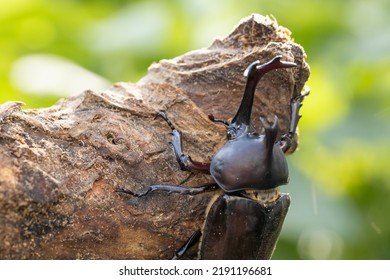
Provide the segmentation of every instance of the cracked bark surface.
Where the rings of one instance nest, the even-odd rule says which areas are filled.
[[[120,82],[103,92],[86,91],[78,95],[60,101],[50,108],[21,110],[22,102],[10,102],[0,105],[0,259],[169,259],[190,235],[202,225],[207,205],[213,196],[212,192],[192,196],[173,193],[152,193],[145,197],[137,198],[114,191],[120,186],[136,193],[142,193],[149,185],[162,184],[193,186],[212,182],[211,176],[201,173],[180,171],[169,143],[171,130],[162,119],[154,117],[162,109],[183,135],[184,149],[194,160],[209,161],[214,153],[226,141],[225,128],[208,120],[209,112],[219,118],[232,118],[238,108],[245,84],[243,70],[255,60],[267,61],[276,55],[282,55],[284,60],[294,61],[298,67],[271,71],[261,80],[256,93],[252,116],[253,124],[260,129],[259,116],[266,116],[270,122],[275,114],[279,117],[281,134],[287,132],[290,115],[290,99],[298,94],[310,75],[303,48],[292,41],[289,30],[279,25],[272,19],[258,15],[251,15],[240,22],[229,35],[212,43],[208,48],[192,51],[171,60],[163,60],[151,66],[147,75],[135,84]]]

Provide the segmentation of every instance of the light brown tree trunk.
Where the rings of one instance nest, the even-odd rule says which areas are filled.
[[[50,108],[31,110],[20,110],[21,102],[10,102],[0,106],[0,259],[170,259],[173,254],[192,233],[202,225],[206,207],[213,193],[209,192],[195,196],[155,192],[140,199],[115,191],[119,186],[140,194],[150,185],[160,183],[176,185],[193,186],[213,181],[209,175],[193,172],[180,171],[169,143],[171,130],[162,119],[154,117],[162,109],[182,133],[185,151],[198,161],[209,161],[213,154],[226,140],[224,127],[208,120],[207,114],[211,113],[220,118],[232,118],[238,108],[245,84],[243,70],[256,59],[264,62],[277,55],[282,55],[286,61],[294,61],[298,67],[273,71],[265,76],[259,84],[252,115],[255,126],[259,127],[259,115],[266,116],[271,122],[275,114],[279,117],[282,133],[287,132],[290,115],[290,99],[299,93],[309,76],[309,70],[303,49],[292,41],[288,30],[267,17],[253,15],[242,20],[229,36],[214,41],[209,48],[190,52],[171,60],[163,60],[151,66],[147,75],[136,84],[118,83],[103,92],[86,91],[76,96],[61,100]]]

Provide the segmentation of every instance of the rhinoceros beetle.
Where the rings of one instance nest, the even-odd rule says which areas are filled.
[[[279,192],[277,187],[288,183],[289,175],[285,154],[294,142],[294,137],[300,116],[299,109],[305,96],[309,94],[308,87],[291,100],[291,117],[289,131],[278,138],[279,129],[277,115],[271,125],[264,117],[260,118],[264,131],[261,135],[257,133],[250,120],[255,91],[256,87],[263,75],[272,70],[297,66],[292,62],[281,61],[282,56],[277,56],[262,65],[259,61],[252,62],[243,74],[247,77],[246,85],[240,107],[230,123],[225,120],[215,118],[212,114],[208,116],[211,121],[223,123],[227,129],[227,143],[218,150],[213,156],[210,163],[203,163],[192,160],[190,156],[183,153],[181,134],[173,125],[164,112],[160,112],[159,116],[165,120],[172,130],[172,145],[177,160],[182,170],[197,170],[209,172],[215,182],[210,184],[191,188],[167,185],[152,185],[144,193],[136,194],[124,189],[119,190],[138,197],[144,196],[151,192],[158,191],[176,192],[193,195],[212,189],[223,190],[212,200],[202,229],[195,232],[174,255],[173,259],[181,258],[188,250],[200,240],[199,259],[267,259],[271,258],[290,204],[290,196]]]

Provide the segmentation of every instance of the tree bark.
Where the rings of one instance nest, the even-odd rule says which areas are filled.
[[[277,55],[298,64],[295,68],[272,71],[261,80],[256,94],[252,116],[254,125],[260,129],[259,115],[266,116],[270,122],[276,114],[280,121],[280,133],[287,133],[290,116],[290,99],[298,94],[309,76],[309,68],[305,61],[305,51],[291,40],[289,30],[280,26],[271,18],[253,15],[242,20],[228,36],[214,41],[210,47],[190,52],[170,60],[163,60],[151,66],[147,75],[136,84],[118,83],[103,92],[86,91],[76,96],[61,100],[49,109],[21,110],[22,102],[9,102],[0,106],[0,259],[168,259],[203,222],[206,208],[214,193],[210,192],[193,196],[158,192],[139,198],[114,191],[120,186],[137,194],[145,191],[150,184],[165,184],[191,186],[212,182],[210,175],[194,172],[180,171],[169,143],[171,130],[161,118],[155,118],[157,112],[163,110],[183,135],[184,149],[195,160],[209,162],[213,154],[226,140],[226,133],[223,125],[210,122],[206,114],[210,113],[219,118],[232,118],[239,106],[245,83],[242,71],[255,60],[265,62]]]

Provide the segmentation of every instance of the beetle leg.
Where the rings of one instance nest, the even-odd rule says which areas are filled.
[[[177,260],[183,257],[184,254],[199,241],[202,235],[201,231],[198,229],[197,231],[192,234],[188,240],[184,243],[180,249],[176,251],[174,257],[171,259],[173,260]]]
[[[208,118],[213,122],[214,122],[218,123],[216,122],[222,123],[226,126],[230,125],[229,124],[229,122],[227,120],[223,119],[215,118],[213,114],[209,113],[211,114],[208,114]]]
[[[299,113],[300,107],[301,109],[303,99],[310,93],[310,90],[308,86],[305,86],[303,92],[299,95],[291,99],[291,119],[289,131],[287,134],[282,135],[281,140],[281,148],[283,152],[287,152],[295,143],[294,136],[295,135],[299,120],[300,120],[301,116]]]
[[[181,170],[187,171],[188,170],[197,170],[207,172],[209,172],[210,164],[210,163],[197,162],[197,161],[192,160],[190,156],[186,154],[183,153],[182,148],[182,137],[180,131],[178,131],[167,117],[165,113],[163,112],[159,112],[158,115],[159,116],[165,120],[171,129],[172,140],[170,143],[172,144],[177,162],[179,163]]]
[[[145,192],[138,194],[135,193],[122,187],[118,187],[115,192],[120,192],[124,193],[129,194],[136,197],[142,197],[147,195],[152,192],[156,191],[173,192],[183,194],[194,195],[205,192],[209,190],[214,190],[219,186],[215,183],[209,183],[211,184],[207,184],[194,187],[190,187],[176,186],[159,184],[150,186],[148,188]]]

